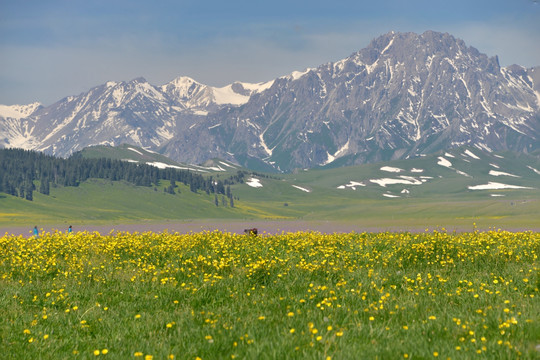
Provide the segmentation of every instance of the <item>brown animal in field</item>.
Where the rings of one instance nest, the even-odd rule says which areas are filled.
[[[248,229],[244,229],[244,234],[246,235],[253,236],[257,236],[258,234],[258,229],[256,228],[250,228]]]

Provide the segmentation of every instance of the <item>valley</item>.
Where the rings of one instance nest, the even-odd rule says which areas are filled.
[[[80,229],[101,226],[103,230],[125,226],[137,231],[153,229],[184,231],[200,230],[205,227],[237,232],[255,223],[267,231],[307,228],[331,232],[340,231],[388,230],[421,231],[438,227],[454,230],[470,230],[474,228],[540,229],[540,172],[540,161],[535,157],[510,152],[495,154],[468,148],[462,148],[412,159],[345,167],[302,170],[289,174],[255,173],[232,163],[217,159],[198,166],[177,163],[132,146],[88,148],[84,156],[132,157],[123,160],[185,169],[217,179],[225,178],[240,171],[245,172],[244,182],[231,185],[234,200],[232,208],[228,198],[221,194],[207,194],[203,191],[193,192],[188,186],[178,182],[175,195],[163,191],[171,184],[168,180],[161,180],[158,186],[138,186],[122,181],[91,179],[82,183],[77,187],[51,187],[49,196],[34,192],[33,202],[9,195],[0,194],[0,233],[9,227],[25,233],[27,227],[35,223],[48,229],[64,229],[68,224]]]

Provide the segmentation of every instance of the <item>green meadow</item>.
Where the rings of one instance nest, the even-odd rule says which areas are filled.
[[[231,208],[228,198],[224,207],[222,196],[218,195],[218,207],[213,195],[191,193],[188,187],[180,185],[175,196],[162,191],[169,183],[164,180],[159,188],[135,186],[127,183],[98,180],[87,181],[78,187],[64,187],[52,188],[49,197],[35,192],[33,202],[19,198],[0,194],[0,225],[8,226],[40,224],[58,225],[62,227],[66,224],[94,224],[151,222],[204,219],[239,220],[243,219],[286,220],[322,220],[357,224],[367,227],[417,229],[439,227],[472,229],[473,222],[480,228],[499,227],[519,229],[540,229],[540,218],[534,214],[540,214],[540,199],[529,192],[512,190],[506,191],[510,198],[492,198],[484,196],[456,196],[451,194],[447,196],[393,199],[382,199],[377,189],[362,192],[349,190],[322,189],[301,182],[299,186],[308,186],[313,190],[309,193],[297,189],[279,179],[262,179],[263,188],[254,188],[241,184],[230,186],[237,199]]]
[[[462,150],[403,161],[338,168],[300,169],[290,174],[254,173],[217,160],[207,164],[203,174],[224,179],[240,170],[247,172],[243,183],[232,184],[233,207],[225,196],[192,191],[178,181],[175,195],[163,191],[171,185],[166,179],[147,188],[125,182],[90,179],[75,187],[51,187],[48,197],[35,191],[32,201],[0,193],[0,227],[44,225],[65,229],[68,224],[83,230],[85,225],[164,224],[175,222],[228,223],[247,221],[286,221],[310,224],[331,223],[330,229],[350,228],[351,223],[360,231],[325,233],[309,231],[247,236],[217,231],[189,233],[112,232],[108,235],[78,231],[70,235],[61,232],[43,233],[38,238],[10,235],[0,236],[0,346],[2,359],[326,359],[538,359],[540,342],[539,270],[540,236],[540,163],[531,157],[477,153],[483,160],[465,156]],[[123,148],[118,156],[122,158],[138,152]],[[155,162],[157,155],[142,153]],[[488,189],[472,190],[479,185]]]
[[[187,234],[125,233],[103,236],[96,233],[49,234],[36,238],[10,236],[0,237],[0,345],[3,359],[319,359],[537,359],[540,342],[539,269],[540,233],[485,232],[453,233],[434,231],[423,233],[366,233],[326,234],[306,232],[254,237],[217,232]]]
[[[125,182],[92,179],[82,183],[77,187],[51,187],[49,197],[34,191],[34,200],[30,201],[0,193],[0,226],[17,226],[83,224],[151,223],[216,219],[224,221],[251,220],[325,221],[352,224],[371,229],[416,230],[439,227],[462,230],[498,228],[509,229],[540,229],[540,161],[535,157],[510,153],[494,154],[473,150],[474,157],[470,157],[471,150],[457,149],[448,152],[405,160],[355,166],[304,170],[300,169],[290,174],[253,173],[236,165],[216,159],[193,171],[218,179],[226,179],[240,171],[244,172],[244,182],[231,185],[234,204],[220,194],[216,196],[202,192],[195,193],[179,182],[174,195],[163,192],[170,185],[166,179],[150,187],[135,186]],[[167,159],[139,148],[124,146],[116,148],[97,147],[82,153],[89,157],[102,157],[108,154],[113,158],[165,163]],[[503,188],[472,189],[494,183]]]

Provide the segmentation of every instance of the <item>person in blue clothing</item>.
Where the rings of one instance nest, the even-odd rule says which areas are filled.
[[[72,226],[70,225],[68,229],[68,233],[72,233]]]
[[[39,231],[37,227],[37,225],[36,225],[33,230],[33,233],[34,237],[38,237],[39,235]]]

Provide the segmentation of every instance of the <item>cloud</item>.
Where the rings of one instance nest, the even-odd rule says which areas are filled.
[[[459,37],[466,40],[467,45],[477,48],[480,52],[485,53],[489,56],[493,56],[497,55],[502,66],[507,66],[513,64],[517,64],[526,67],[540,66],[540,47],[535,44],[540,44],[540,28],[537,26],[523,26],[517,27],[504,24],[469,23],[463,25],[451,30],[454,36]]]
[[[329,3],[324,6],[303,8],[309,3],[291,6],[282,1],[279,9],[267,4],[263,11],[253,4],[246,8],[247,13],[238,14],[230,9],[225,17],[220,11],[206,11],[207,4],[192,3],[171,9],[164,5],[156,6],[140,2],[127,6],[115,5],[110,13],[100,13],[110,2],[87,3],[85,9],[50,10],[43,16],[37,16],[50,7],[44,5],[26,23],[7,19],[0,28],[13,27],[12,36],[0,39],[0,103],[8,104],[40,101],[47,105],[59,100],[65,96],[78,94],[110,80],[125,81],[142,76],[155,85],[161,85],[178,76],[189,76],[207,85],[222,86],[234,81],[257,82],[265,81],[299,70],[342,59],[367,46],[372,39],[392,30],[404,32],[409,31],[420,33],[429,30],[448,32],[490,56],[498,55],[502,66],[517,63],[524,66],[540,65],[540,23],[536,5],[530,15],[496,15],[496,7],[476,12],[477,16],[462,14],[460,6],[465,6],[465,2],[446,3],[443,8],[408,7],[396,0],[383,6],[373,2],[349,3],[350,7],[337,7]],[[123,13],[127,14],[118,21],[115,16]],[[421,0],[416,5],[426,5],[427,1]],[[453,12],[453,16],[444,16],[446,12]],[[27,26],[34,30],[24,33]]]
[[[141,36],[132,36],[121,34],[92,39],[82,39],[77,44],[35,45],[14,45],[3,46],[0,92],[0,103],[9,104],[39,101],[48,105],[66,96],[79,94],[110,80],[125,81],[142,76],[155,85],[161,85],[178,76],[189,76],[203,83],[215,86],[222,86],[234,81],[255,82],[265,81],[300,70],[345,57],[367,45],[373,34],[314,33],[302,25],[280,24],[268,28],[257,24],[252,26],[245,26],[242,31],[214,36],[199,42],[191,39],[179,39],[169,35],[152,33]]]

